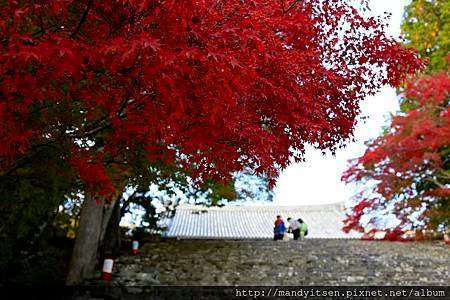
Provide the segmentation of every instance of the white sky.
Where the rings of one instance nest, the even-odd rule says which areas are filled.
[[[380,93],[375,96],[367,98],[362,105],[362,114],[369,117],[365,123],[361,122],[356,129],[355,134],[356,142],[348,144],[349,147],[339,150],[334,158],[330,153],[323,157],[320,151],[308,147],[305,155],[306,162],[293,164],[281,173],[274,191],[274,205],[311,205],[347,201],[353,193],[351,186],[347,186],[339,180],[348,165],[348,160],[362,155],[365,150],[364,142],[378,136],[381,132],[383,126],[389,124],[390,113],[395,113],[399,107],[395,89],[386,86]],[[385,12],[392,13],[388,30],[389,34],[399,37],[401,20],[406,0],[370,0],[370,7],[374,15],[381,15]]]

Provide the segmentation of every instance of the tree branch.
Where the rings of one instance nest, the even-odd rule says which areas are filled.
[[[440,188],[446,188],[445,185],[444,185],[435,179],[431,177],[427,177],[426,179],[425,177],[425,180],[433,183],[439,187]]]
[[[88,14],[92,6],[93,2],[93,0],[88,0],[88,2],[81,18],[77,26],[74,31],[70,36],[71,38],[75,37],[75,36],[80,30],[84,22],[86,21],[87,17]]]
[[[128,209],[129,204],[132,202],[137,193],[137,190],[136,190],[129,196],[127,200],[126,199],[122,205],[121,204],[120,213],[120,217],[122,218],[124,216]],[[119,206],[120,204],[120,199],[119,201]]]
[[[450,176],[446,174],[443,172],[439,172],[436,176],[440,178],[441,178],[445,179],[450,180]]]
[[[301,0],[296,0],[292,2],[286,10],[285,11],[283,7],[283,13],[285,14],[287,13],[295,7],[300,1]],[[284,2],[283,5],[284,7]]]

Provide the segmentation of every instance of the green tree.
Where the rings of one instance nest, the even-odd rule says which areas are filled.
[[[63,237],[56,229],[67,224],[63,224],[58,208],[69,198],[74,198],[76,188],[73,184],[74,178],[66,161],[56,158],[59,157],[58,149],[49,145],[40,149],[31,156],[24,156],[20,167],[0,175],[0,282],[12,282],[19,281],[24,283],[59,280],[65,276],[65,271],[59,267],[64,266],[57,263],[58,258],[66,261],[69,257],[63,257],[63,249],[53,242],[57,238]],[[54,225],[59,222],[59,226]]]
[[[402,29],[405,39],[405,45],[417,49],[422,57],[428,57],[430,61],[428,68],[428,72],[433,72],[447,69],[447,63],[450,50],[450,1],[446,0],[413,0],[406,8],[404,18],[402,25]]]

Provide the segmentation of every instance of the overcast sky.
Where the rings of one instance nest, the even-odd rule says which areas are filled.
[[[340,150],[335,157],[329,155],[323,157],[320,151],[308,148],[306,154],[306,162],[290,165],[280,176],[274,191],[275,195],[273,205],[297,205],[330,203],[347,201],[352,194],[352,187],[344,185],[340,180],[341,175],[348,165],[348,160],[362,155],[365,150],[364,142],[378,136],[381,132],[383,126],[389,124],[389,114],[398,111],[398,102],[394,88],[385,87],[377,96],[368,97],[362,105],[362,113],[369,118],[365,123],[360,123],[356,129],[355,136],[356,142],[349,144],[347,148]],[[371,0],[370,7],[373,14],[380,15],[384,12],[392,13],[388,30],[390,35],[399,36],[400,32],[400,25],[404,6],[407,0]]]

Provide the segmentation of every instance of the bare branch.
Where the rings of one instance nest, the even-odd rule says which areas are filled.
[[[86,20],[89,12],[92,6],[93,2],[93,0],[88,0],[88,2],[81,18],[76,28],[72,34],[70,36],[71,38],[75,37],[75,36],[80,30],[83,24]]]
[[[283,7],[283,13],[285,14],[287,13],[295,7],[300,1],[301,0],[294,0],[285,11]]]
[[[433,183],[439,187],[440,188],[446,188],[445,185],[444,185],[438,181],[434,178],[430,177],[426,177],[425,180]]]

